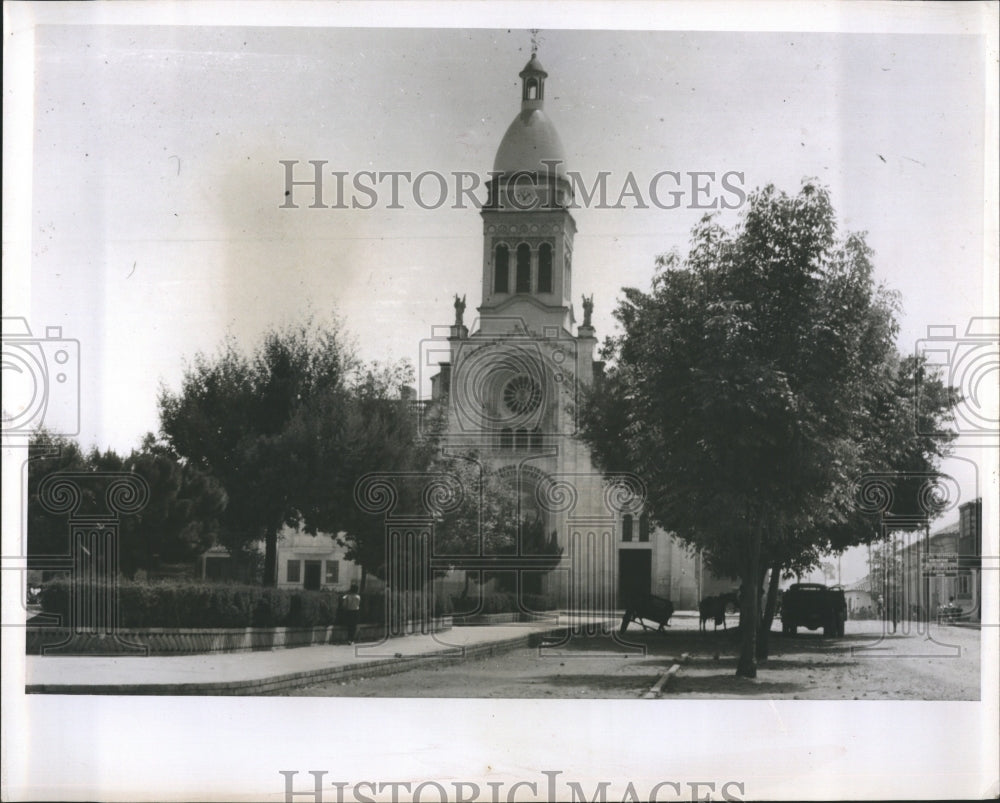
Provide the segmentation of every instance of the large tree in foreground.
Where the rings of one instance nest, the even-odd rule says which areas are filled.
[[[754,678],[761,583],[771,554],[793,533],[805,533],[842,516],[853,480],[863,471],[870,410],[893,378],[896,299],[873,281],[871,254],[861,235],[838,236],[828,190],[808,181],[794,197],[768,186],[750,195],[740,225],[728,232],[707,216],[695,227],[689,254],[661,257],[650,293],[628,288],[615,313],[623,332],[605,346],[612,367],[582,412],[582,431],[603,469],[636,471],[648,483],[652,519],[703,550],[717,571],[740,578],[747,593],[742,594],[742,644],[736,674]]]
[[[878,384],[870,398],[868,408],[861,420],[860,443],[862,449],[858,462],[858,482],[866,475],[877,475],[877,481],[892,499],[885,513],[892,516],[931,520],[942,512],[927,504],[933,499],[926,494],[928,480],[935,476],[941,459],[948,454],[954,435],[928,434],[945,432],[958,400],[956,389],[947,386],[930,369],[924,355],[902,357],[896,354],[886,365],[886,380]],[[808,528],[787,528],[766,546],[764,561],[770,572],[765,608],[760,623],[757,646],[758,658],[767,659],[768,637],[776,608],[778,585],[781,576],[807,572],[819,566],[824,556],[843,552],[849,547],[875,543],[884,536],[877,516],[865,513],[855,497],[861,486],[855,485],[844,494],[840,488],[823,516],[818,516]]]

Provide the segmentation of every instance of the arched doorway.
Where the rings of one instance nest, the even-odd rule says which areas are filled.
[[[503,467],[497,471],[501,479],[513,493],[511,497],[514,501],[511,526],[515,530],[510,553],[524,559],[520,568],[496,573],[497,589],[512,592],[519,588],[523,593],[534,594],[543,593],[545,587],[544,578],[559,562],[562,553],[553,514],[540,503],[539,487],[549,479],[545,473],[533,467],[521,464]]]

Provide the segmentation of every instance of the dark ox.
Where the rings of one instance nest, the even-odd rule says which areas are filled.
[[[727,593],[722,595],[706,597],[699,604],[700,621],[699,630],[705,630],[707,619],[714,619],[715,630],[720,624],[727,629],[725,616],[727,609],[731,605],[738,610],[739,604],[736,593]]]

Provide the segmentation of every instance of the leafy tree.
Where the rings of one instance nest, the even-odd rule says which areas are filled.
[[[30,556],[68,554],[70,549],[67,517],[47,512],[38,495],[43,480],[52,473],[69,471],[91,474],[98,480],[102,472],[134,472],[146,481],[150,490],[146,505],[137,513],[122,517],[119,523],[119,570],[130,577],[139,569],[148,571],[170,563],[182,563],[198,557],[215,542],[219,518],[226,504],[226,495],[211,477],[182,461],[147,434],[140,448],[123,458],[112,450],[101,451],[93,449],[85,455],[74,441],[40,432],[33,437],[29,445],[28,545]],[[80,514],[103,513],[102,485],[98,482],[81,482],[77,483],[81,493]]]
[[[292,428],[296,442],[303,444],[303,450],[316,455],[308,486],[310,505],[303,510],[303,523],[308,532],[335,532],[349,559],[362,565],[362,589],[369,572],[384,578],[385,550],[385,532],[383,516],[368,513],[355,497],[358,480],[371,473],[384,473],[394,476],[392,482],[401,496],[400,509],[414,510],[418,502],[415,480],[428,469],[436,447],[435,439],[422,437],[413,403],[399,392],[413,382],[413,368],[406,362],[361,367],[350,378],[346,394],[335,402],[340,413],[335,414],[328,399],[319,398],[317,405],[304,409]],[[414,481],[407,483],[398,478],[402,475],[411,475]]]
[[[89,470],[87,458],[75,441],[40,430],[32,435],[29,442],[27,509],[27,550],[31,567],[33,558],[44,556],[63,556],[72,553],[66,516],[50,513],[42,504],[39,493],[42,482],[49,475],[56,472],[80,472]],[[84,494],[91,495],[81,503],[92,508],[94,503],[91,489],[83,489]]]
[[[156,443],[151,434],[147,434],[139,450],[134,450],[123,462],[123,469],[141,475],[149,485],[150,493],[146,505],[137,513],[123,521],[120,561],[123,572],[131,576],[138,568],[148,571],[170,564],[186,563],[198,557],[215,544],[218,537],[220,521],[228,502],[225,492],[216,479],[173,454],[162,444]]]
[[[954,436],[928,435],[923,433],[944,431],[959,398],[955,389],[944,385],[939,376],[931,374],[924,355],[908,356],[892,355],[886,366],[886,379],[878,385],[870,401],[868,413],[863,419],[864,430],[860,437],[863,450],[858,469],[861,473],[879,474],[885,490],[892,498],[885,513],[896,516],[936,518],[940,511],[927,511],[920,506],[921,487],[936,471]],[[767,637],[774,617],[779,576],[806,573],[819,565],[825,555],[841,553],[852,546],[871,544],[883,537],[877,516],[865,513],[857,504],[857,499],[840,496],[841,507],[832,506],[807,529],[785,531],[779,541],[768,546],[766,559],[771,571],[768,593],[758,639],[758,658],[767,658]]]
[[[247,549],[263,539],[265,545],[264,581],[268,586],[276,583],[277,534],[284,525],[299,526],[305,511],[312,512],[317,506],[310,493],[316,493],[315,471],[330,475],[331,445],[302,438],[302,421],[308,410],[331,416],[331,426],[342,426],[347,376],[356,361],[335,328],[321,328],[308,319],[302,325],[268,331],[251,355],[244,355],[231,337],[212,358],[199,354],[186,370],[179,392],[162,389],[158,399],[164,443],[192,464],[217,479],[230,499],[222,520],[221,542],[232,550]]]
[[[583,433],[602,468],[635,470],[648,482],[652,519],[703,550],[712,569],[742,579],[742,642],[737,675],[755,677],[759,590],[774,548],[777,552],[847,509],[852,483],[863,467],[869,411],[893,373],[896,299],[872,281],[871,253],[860,234],[838,238],[828,191],[808,180],[794,197],[768,186],[751,194],[740,225],[730,233],[708,216],[696,226],[687,258],[676,252],[660,258],[650,293],[628,288],[615,313],[623,332],[608,342],[605,353],[614,363],[582,414]],[[796,545],[780,558],[782,564],[804,551]]]
[[[301,325],[269,331],[249,357],[229,338],[213,359],[199,354],[186,372],[179,393],[162,390],[160,398],[161,428],[166,444],[220,481],[230,500],[224,516],[221,540],[230,550],[251,551],[260,540],[265,543],[264,584],[275,585],[278,534],[284,526],[334,534],[346,548],[346,557],[359,563],[366,572],[384,564],[384,531],[381,521],[364,513],[353,496],[357,480],[372,472],[424,471],[433,447],[419,438],[412,404],[400,393],[414,378],[408,363],[362,366],[337,328],[316,326],[310,319]]]

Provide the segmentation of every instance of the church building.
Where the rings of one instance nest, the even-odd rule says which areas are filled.
[[[499,144],[481,217],[483,226],[481,296],[471,328],[465,326],[465,301],[456,296],[454,320],[438,375],[432,377],[432,402],[447,406],[445,449],[476,452],[485,464],[509,477],[521,493],[521,519],[542,517],[546,533],[554,533],[562,550],[558,568],[541,576],[542,590],[559,598],[559,604],[603,611],[620,608],[624,595],[650,593],[671,599],[679,610],[696,608],[700,597],[731,589],[733,583],[712,578],[700,559],[673,536],[652,526],[643,510],[645,494],[641,478],[625,474],[605,477],[594,467],[588,447],[577,436],[577,410],[582,392],[600,382],[603,365],[596,357],[597,337],[592,321],[593,297],[582,297],[580,321],[574,303],[574,193],[562,140],[544,108],[548,75],[534,53],[521,72],[521,107]],[[531,575],[532,557],[523,555],[523,575]]]

